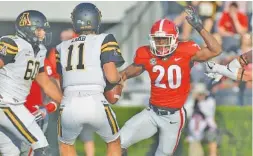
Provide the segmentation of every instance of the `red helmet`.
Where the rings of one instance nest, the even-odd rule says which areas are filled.
[[[178,41],[178,33],[179,35],[178,27],[171,21],[167,19],[162,19],[154,23],[151,29],[151,34],[149,34],[150,47],[151,51],[154,55],[163,57],[173,53],[177,47]]]

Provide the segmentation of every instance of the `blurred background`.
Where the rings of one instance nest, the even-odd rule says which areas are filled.
[[[180,33],[180,41],[193,40],[201,46],[206,46],[200,35],[185,21],[184,7],[188,5],[194,6],[197,10],[203,22],[205,29],[215,36],[223,48],[223,53],[214,59],[215,61],[225,65],[234,58],[239,55],[252,49],[252,1],[211,1],[198,1],[190,2],[180,1],[146,2],[128,1],[116,2],[109,1],[107,2],[92,2],[102,11],[102,25],[99,33],[110,33],[114,34],[121,47],[121,50],[126,61],[122,69],[132,63],[135,50],[142,45],[148,44],[148,35],[151,27],[154,22],[161,18],[167,18],[174,21],[179,27]],[[198,87],[200,83],[205,85],[206,89],[200,91],[200,94],[208,92],[205,96],[213,98],[215,102],[211,108],[213,113],[209,116],[215,121],[215,126],[208,125],[203,128],[190,129],[190,124],[186,127],[180,142],[176,155],[181,156],[190,155],[195,152],[194,156],[198,156],[196,152],[200,150],[199,155],[209,155],[210,149],[210,142],[216,142],[218,146],[217,153],[222,156],[252,156],[252,82],[236,82],[230,79],[224,78],[218,83],[213,84],[211,80],[204,75],[205,69],[203,63],[195,63],[192,69],[191,77],[193,89]],[[46,15],[50,22],[53,34],[53,39],[52,44],[47,48],[49,49],[60,43],[67,36],[71,34],[71,22],[70,15],[73,9],[79,2],[40,2],[31,1],[27,2],[7,2],[1,2],[0,25],[0,36],[7,35],[15,33],[15,25],[14,21],[19,13],[25,10],[32,9],[41,11]],[[122,98],[114,108],[120,127],[132,116],[140,111],[144,106],[148,104],[150,93],[150,80],[148,75],[145,71],[141,76],[129,80],[126,84]],[[152,152],[156,147],[158,138],[155,136],[152,138],[144,141],[129,149],[129,156],[153,155]],[[185,107],[190,112],[188,116],[189,121],[194,120],[194,112],[199,109],[205,117],[209,115],[204,113],[206,108],[197,108],[197,98],[193,92],[189,97]],[[105,151],[105,144],[96,136],[94,137],[95,143],[96,155],[103,156]],[[215,130],[215,139],[205,139],[207,129],[211,127]],[[78,153],[83,153],[80,141],[77,145]],[[239,20],[240,26],[235,28],[234,20]],[[249,64],[247,68],[252,71],[252,64]],[[196,137],[197,132],[204,135]]]

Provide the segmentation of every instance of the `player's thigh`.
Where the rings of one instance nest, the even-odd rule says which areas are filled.
[[[115,113],[114,112],[109,105],[110,104],[104,104],[100,102],[96,102],[101,104],[98,105],[98,112],[97,112],[99,117],[96,120],[98,121],[93,122],[92,126],[95,130],[96,133],[107,143],[114,141],[119,137],[119,127],[117,122]]]
[[[151,113],[149,109],[144,109],[143,111],[137,114],[128,120],[124,125],[120,131],[121,144],[122,148],[127,148],[133,144],[150,137],[154,135],[157,131],[157,126],[153,119],[152,118]]]
[[[58,134],[59,140],[63,143],[71,145],[73,145],[76,139],[80,133],[82,129],[82,125],[80,119],[81,119],[79,111],[80,112],[82,110],[78,110],[78,108],[74,106],[81,102],[79,101],[73,100],[76,98],[74,97],[73,97],[67,96],[69,97],[64,97],[62,101],[60,110],[59,110],[58,129]]]
[[[27,142],[35,149],[39,148],[46,147],[48,144],[43,132],[35,121],[34,116],[26,109],[24,105],[9,105],[9,107],[2,107],[1,109],[4,113],[5,117],[3,123],[2,121],[2,126],[10,133],[11,133],[20,140],[26,141]]]
[[[176,149],[181,135],[181,133],[184,127],[186,118],[186,113],[183,107],[182,109],[181,109],[173,114],[164,116],[157,116],[156,120],[159,124],[159,143],[155,156],[172,156]]]
[[[91,141],[93,141],[94,130],[92,129],[90,125],[86,124],[87,125],[84,125],[82,130],[79,136],[79,138],[83,143]]]
[[[14,136],[4,129],[0,127],[0,152],[2,155],[3,156],[19,156],[20,152],[19,148],[18,147],[19,143],[17,138],[13,137]]]

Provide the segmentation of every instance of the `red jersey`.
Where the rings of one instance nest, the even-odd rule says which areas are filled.
[[[191,64],[190,66],[192,56],[194,56],[196,52],[200,50],[199,46],[195,43],[191,41],[186,42],[179,42],[178,46],[174,53],[170,57],[166,58],[160,58],[152,54],[150,50],[149,46],[143,46],[137,49],[135,57],[133,62],[137,65],[142,65],[149,74],[151,81],[151,93],[150,102],[151,104],[159,107],[174,108],[181,108],[184,104],[188,96],[190,89],[190,76]]]
[[[39,85],[36,81],[33,81],[30,91],[30,94],[27,96],[25,105],[28,110],[32,113],[36,111],[37,109],[33,106],[39,105],[40,107],[43,103],[42,94],[41,89]],[[59,74],[57,72],[56,64],[56,60],[57,54],[55,53],[55,49],[52,49],[48,54],[46,58],[45,57],[44,66],[44,71],[49,75],[47,76],[53,77],[57,79],[59,78]]]

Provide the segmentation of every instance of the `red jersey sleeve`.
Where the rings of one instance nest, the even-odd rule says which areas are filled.
[[[134,64],[138,65],[142,65],[144,66],[146,62],[149,57],[149,52],[148,54],[149,48],[146,46],[142,46],[144,47],[139,47],[136,51],[136,53],[134,59]]]
[[[59,55],[55,48],[54,48],[50,50],[48,55],[46,59],[45,60],[45,71],[47,72],[48,76],[55,77],[53,78],[59,79],[60,75],[58,67],[59,69],[60,67],[56,64],[60,63],[59,60]]]
[[[42,96],[41,89],[37,82],[35,81],[33,81],[32,84],[30,91],[30,94],[28,95],[26,99],[25,106],[31,113],[35,112],[37,109],[34,107],[37,105],[41,106],[42,104]]]
[[[198,44],[197,44],[193,41],[187,41],[189,42],[184,42],[184,44],[182,48],[183,48],[183,51],[187,51],[187,54],[190,58],[196,55],[197,52],[201,49]]]

